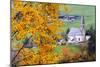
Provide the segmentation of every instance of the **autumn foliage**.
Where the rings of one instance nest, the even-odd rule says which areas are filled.
[[[33,4],[29,2],[14,1],[12,8],[12,35],[16,33],[17,35],[14,37],[18,40],[19,40],[23,39],[27,37],[27,34],[31,34],[30,35],[35,38],[33,38],[34,42],[35,42],[38,44],[36,45],[45,44],[47,43],[48,44],[52,42],[54,40],[60,37],[60,35],[58,34],[61,30],[60,31],[59,26],[61,26],[63,24],[60,20],[59,22],[58,15],[58,11],[59,5],[57,4],[53,4],[43,3],[45,4],[37,3]],[[40,43],[41,38],[42,39],[46,42],[44,43],[45,42]]]
[[[18,40],[16,41],[26,40],[24,39],[30,36],[32,37],[32,41],[36,44],[39,49],[38,54],[32,53],[31,48],[30,49],[28,48],[23,48],[19,54],[19,56],[24,57],[26,56],[25,55],[23,55],[23,51],[27,56],[28,55],[27,52],[31,53],[31,58],[32,58],[31,60],[33,61],[28,60],[27,57],[26,57],[27,58],[22,60],[17,64],[21,65],[32,64],[44,64],[57,63],[58,57],[59,59],[58,55],[54,54],[53,51],[54,45],[52,44],[56,43],[56,40],[61,38],[61,35],[58,33],[62,31],[59,27],[63,25],[63,21],[62,23],[58,18],[59,14],[59,6],[61,5],[57,4],[43,3],[37,3],[25,2],[19,1],[14,0],[12,6],[11,15],[12,21],[11,19],[12,23],[11,24],[12,28],[11,37],[12,35],[12,40]],[[22,47],[20,46],[16,46],[20,49]],[[39,58],[41,59],[38,59]],[[26,61],[23,61],[24,60]]]

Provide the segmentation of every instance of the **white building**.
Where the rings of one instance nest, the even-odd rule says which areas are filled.
[[[70,43],[74,43],[83,42],[84,41],[84,37],[82,32],[80,28],[71,28],[68,34],[68,42]]]
[[[89,39],[90,37],[91,36],[86,36],[85,33],[85,25],[84,18],[85,17],[81,16],[80,28],[74,28],[74,27],[70,29],[70,30],[67,37],[68,37],[68,43],[76,43],[83,42]]]

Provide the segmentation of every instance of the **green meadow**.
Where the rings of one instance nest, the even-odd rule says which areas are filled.
[[[93,26],[93,28],[95,28],[96,20],[95,22],[96,18],[95,12],[96,14],[95,10],[95,6],[91,6],[83,5],[85,6],[81,5],[64,5],[68,7],[69,11],[67,12],[66,13],[66,14],[71,15],[84,16],[85,24],[85,28],[88,29],[91,27],[89,26]],[[80,20],[77,20],[71,23],[65,22],[63,27],[61,28],[66,31],[68,28],[75,27],[80,27]],[[59,9],[61,10],[62,8]],[[62,10],[62,11],[63,11],[64,10]]]

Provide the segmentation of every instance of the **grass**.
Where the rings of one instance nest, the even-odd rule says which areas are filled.
[[[55,53],[60,54],[61,54],[62,47],[63,48],[69,48],[71,52],[75,53],[80,51],[79,45],[70,44],[68,45],[64,45],[58,46],[54,49]]]
[[[79,29],[80,25],[79,21],[76,21],[71,23],[65,22],[64,25],[60,28],[63,29],[65,31],[67,31],[68,28],[74,27],[78,27]]]
[[[95,16],[96,18],[95,13],[95,6],[89,6],[83,5],[85,6],[81,5],[71,5],[73,4],[69,5],[71,4],[66,4],[66,5],[69,9],[71,11],[66,12],[66,14],[71,15],[73,15],[84,16],[85,20],[85,28],[88,29],[89,29],[91,25],[95,28],[95,22],[96,24],[95,19],[96,21]],[[75,27],[80,27],[80,20],[77,21],[74,21],[74,23],[69,23],[65,22],[64,26],[62,28],[65,32],[68,28]],[[59,9],[62,11],[64,10],[61,8]],[[61,10],[61,9],[62,9],[62,10]]]
[[[95,20],[95,16],[96,18],[95,13],[95,6],[91,6],[83,5],[85,6],[81,5],[68,5],[70,9],[71,10],[67,13],[70,15],[75,15],[84,16],[85,18],[85,23],[86,29],[90,27],[90,25],[93,25],[95,28],[95,22],[96,24]]]
[[[67,45],[68,48],[70,48],[71,52],[76,52],[80,51],[80,49],[79,45],[71,44]]]

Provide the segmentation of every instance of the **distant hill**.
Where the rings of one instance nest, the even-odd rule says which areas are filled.
[[[69,9],[71,10],[65,13],[63,12],[63,10],[61,10],[62,8],[60,8],[60,10],[61,12],[59,13],[65,17],[60,16],[60,18],[63,18],[63,19],[65,23],[64,23],[64,26],[63,27],[61,27],[63,30],[67,30],[68,28],[71,28],[71,27],[80,27],[80,19],[78,19],[76,20],[75,16],[77,17],[77,16],[84,16],[84,19],[85,19],[85,27],[86,29],[89,29],[92,24],[93,28],[95,28],[95,23],[97,22],[95,21],[96,20],[95,17],[97,16],[95,15],[95,6],[87,6],[87,5],[69,5],[68,3],[66,6],[68,6]],[[64,16],[65,14],[70,16]],[[71,20],[71,21],[68,21],[68,18],[69,18],[69,20]],[[74,18],[71,18],[72,15]],[[69,22],[72,22],[72,23],[69,23]],[[62,13],[62,14],[61,13]],[[67,18],[67,19],[66,18]],[[71,19],[70,19],[71,18]],[[66,20],[65,20],[66,19]]]

